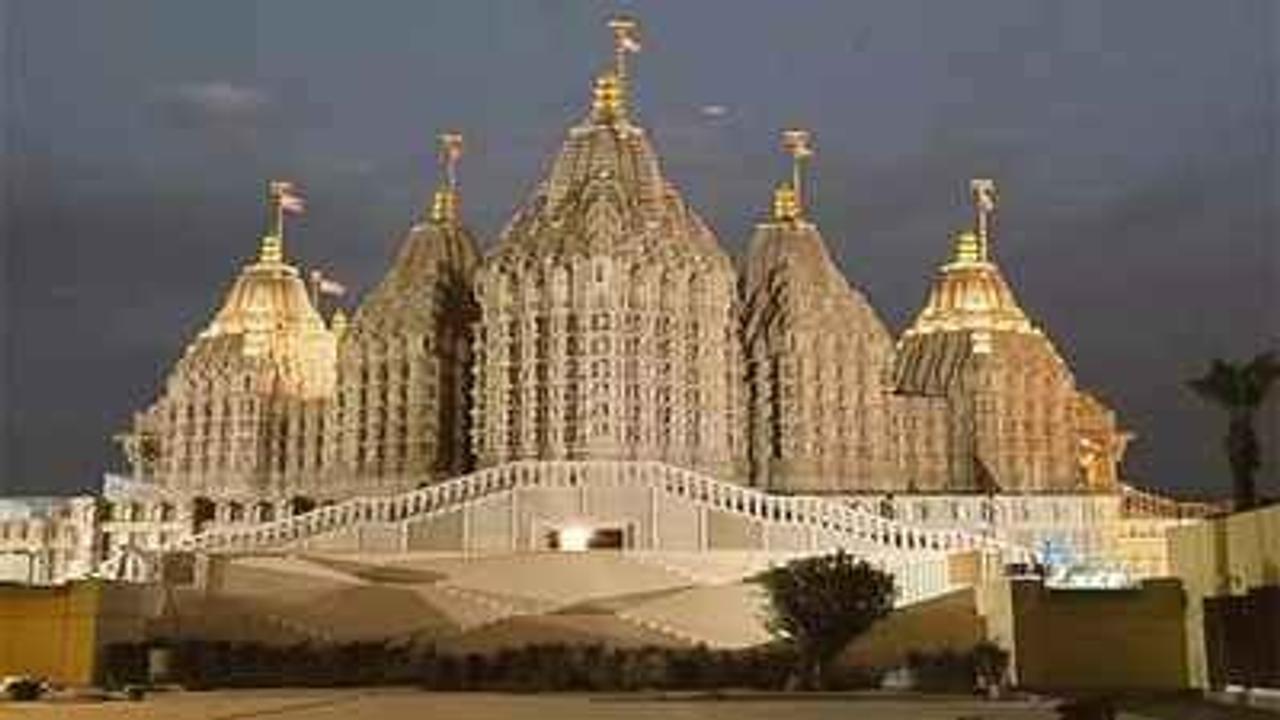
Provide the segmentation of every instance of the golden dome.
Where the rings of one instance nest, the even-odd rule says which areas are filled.
[[[328,395],[333,389],[333,366],[336,356],[336,339],[313,304],[298,269],[284,261],[281,238],[277,235],[269,234],[263,237],[258,258],[243,268],[211,322],[186,349],[184,364],[241,367],[243,361],[260,361],[255,365],[273,377],[286,392],[308,397]]]
[[[959,233],[956,238],[955,258],[941,268],[935,280],[925,305],[907,335],[962,330],[1003,331],[1030,333],[1038,332],[1026,315],[998,268],[993,262],[977,259],[979,255],[976,236],[972,233]]]

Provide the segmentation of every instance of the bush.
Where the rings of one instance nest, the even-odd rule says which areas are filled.
[[[917,689],[933,692],[957,692],[966,693],[1002,685],[1009,663],[1009,652],[985,640],[966,652],[957,652],[949,649],[934,653],[912,652],[907,655],[907,664],[912,673]]]
[[[793,648],[796,661],[796,681],[799,687],[821,689],[833,686],[832,666],[835,659],[846,646],[892,610],[896,592],[893,576],[841,550],[833,554],[799,559],[780,567],[774,567],[757,577],[769,598],[769,628],[777,639]]]
[[[172,675],[176,681],[190,689],[297,686],[326,687],[391,684],[415,684],[427,690],[535,692],[578,691],[684,690],[689,691],[735,688],[778,690],[785,688],[795,666],[795,650],[784,644],[737,650],[714,650],[705,646],[686,648],[610,648],[603,645],[540,644],[508,649],[486,654],[473,653],[462,655],[440,652],[436,648],[372,643],[275,647],[252,643],[185,641],[173,645]],[[109,648],[109,673],[118,687],[143,677],[148,645],[124,644]],[[873,685],[872,674],[851,672],[833,675],[832,687],[865,687]]]

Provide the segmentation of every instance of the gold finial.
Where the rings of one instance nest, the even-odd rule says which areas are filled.
[[[459,216],[460,197],[458,192],[457,165],[463,151],[463,136],[456,132],[445,132],[438,135],[441,174],[443,181],[441,186],[434,192],[430,218],[437,223],[447,223],[456,221]]]
[[[614,16],[608,22],[608,26],[612,32],[614,44],[614,65],[612,69],[596,78],[593,91],[592,117],[595,122],[604,123],[612,123],[624,117],[627,104],[628,85],[627,56],[640,51],[639,28],[636,19],[626,16]]]
[[[811,134],[808,130],[796,129],[787,129],[782,132],[783,149],[792,156],[792,189],[797,210],[797,217],[803,210],[803,196],[802,192],[803,166],[805,160],[812,156]]]
[[[598,77],[595,81],[593,92],[592,118],[597,122],[610,123],[624,116],[625,102],[620,84],[616,75],[611,71]]]
[[[262,239],[259,256],[259,263],[283,263],[284,215],[289,214],[300,214],[304,208],[304,200],[297,193],[295,185],[290,181],[270,180],[268,184],[268,228]]]
[[[794,189],[785,183],[781,183],[775,189],[773,201],[773,218],[775,222],[794,222],[800,218],[800,209]]]
[[[974,231],[965,230],[954,234],[954,251],[953,262],[962,263],[972,263],[984,260],[978,235]]]
[[[440,159],[444,176],[448,187],[457,190],[457,164],[463,153],[464,143],[462,134],[457,132],[443,132],[438,137],[440,152]]]
[[[980,261],[988,261],[989,255],[990,220],[997,207],[997,189],[993,180],[984,178],[975,178],[970,180],[969,188],[975,209],[975,232],[977,238]]]

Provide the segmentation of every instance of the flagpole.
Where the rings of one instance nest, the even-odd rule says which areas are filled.
[[[269,181],[268,186],[268,197],[269,219],[268,234],[283,240],[283,205],[280,190],[278,186],[278,181]]]
[[[318,312],[321,310],[320,303],[320,290],[322,279],[321,271],[317,270],[312,270],[309,275],[309,283],[312,303]]]
[[[990,215],[995,208],[995,196],[996,189],[994,181],[984,178],[975,178],[970,181],[971,196],[974,203],[976,216],[975,229],[978,238],[979,248],[979,259],[984,262],[989,259],[989,239]]]

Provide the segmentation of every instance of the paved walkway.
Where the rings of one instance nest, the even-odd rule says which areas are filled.
[[[593,720],[606,717],[627,720],[839,720],[1043,720],[1058,717],[1048,702],[985,702],[963,698],[919,698],[903,699],[847,697],[781,699],[776,697],[717,700],[661,700],[639,696],[521,695],[428,693],[409,689],[376,689],[372,690],[256,690],[156,694],[141,702],[0,704],[0,720],[246,720],[261,718],[272,720],[350,720],[369,717],[379,720],[491,720]],[[1166,718],[1225,718],[1256,717],[1252,714],[1204,714],[1204,707],[1169,715],[1180,708],[1154,707],[1139,714],[1122,713],[1123,720],[1162,720]]]

